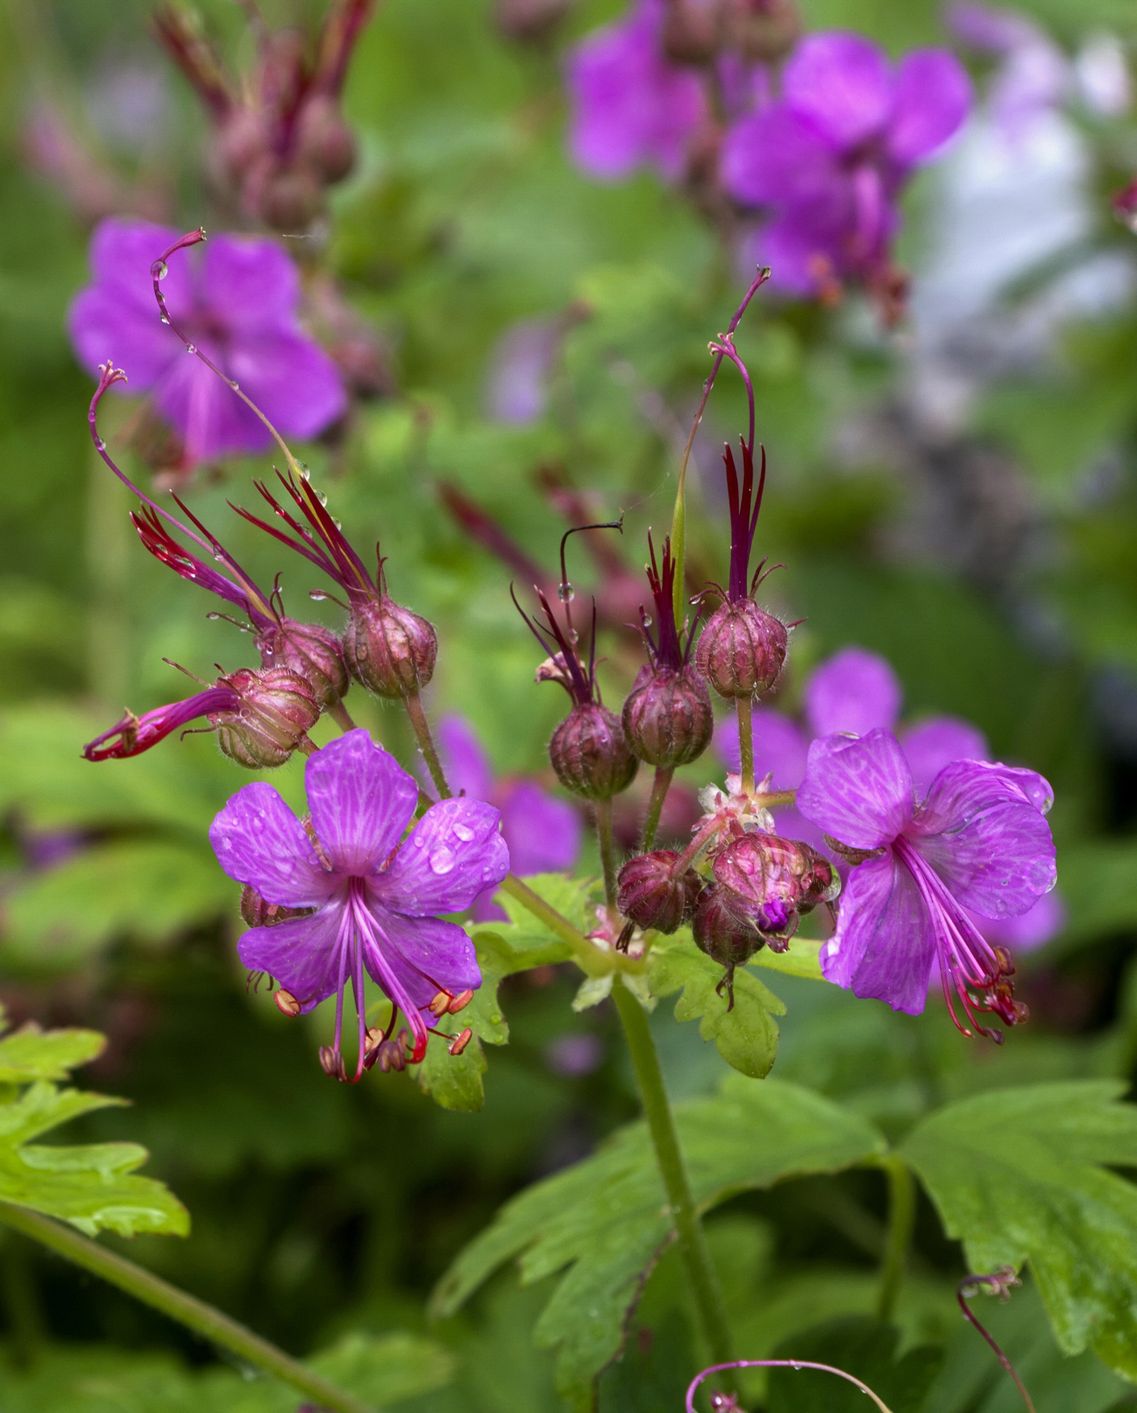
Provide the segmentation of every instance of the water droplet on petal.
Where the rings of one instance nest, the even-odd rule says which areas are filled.
[[[429,865],[432,872],[440,876],[447,874],[453,870],[457,861],[454,851],[444,846],[440,846],[433,851],[429,858]]]
[[[170,323],[170,319],[168,315],[163,311],[160,315],[160,322],[164,325],[168,326]]]
[[[185,345],[187,354],[195,355],[198,352],[196,347],[191,341]]]
[[[453,827],[453,832],[456,838],[465,842],[471,841],[474,837],[474,831],[468,826],[461,823],[455,823]]]

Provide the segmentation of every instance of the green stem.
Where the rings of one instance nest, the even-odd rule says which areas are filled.
[[[745,795],[753,795],[755,786],[754,773],[753,729],[752,704],[750,697],[738,697],[736,701],[737,716],[739,735],[741,791]]]
[[[666,1090],[660,1062],[645,1011],[618,977],[611,992],[624,1030],[657,1163],[675,1228],[677,1242],[686,1270],[701,1329],[715,1363],[726,1363],[732,1358],[725,1306],[693,1197]]]
[[[436,789],[441,799],[450,798],[451,792],[435,746],[427,717],[421,701],[421,697],[417,694],[402,699],[421,751]]]
[[[646,852],[653,847],[663,807],[674,773],[673,768],[657,767],[643,832],[642,850]]]
[[[572,949],[574,958],[583,971],[591,976],[616,971],[643,972],[642,960],[596,946],[562,914],[525,883],[514,875],[508,875],[499,886],[500,890],[512,897],[533,916],[543,923],[553,934],[561,938]]]
[[[615,914],[617,888],[615,850],[613,834],[613,810],[611,798],[595,803],[594,815],[597,832],[600,858],[603,871],[606,903],[610,913]]]
[[[33,1272],[29,1265],[27,1247],[5,1234],[0,1234],[0,1287],[11,1334],[11,1362],[18,1369],[29,1369],[35,1364],[44,1344],[43,1327]]]
[[[880,1285],[877,1303],[877,1313],[882,1320],[888,1320],[892,1315],[904,1277],[914,1227],[916,1206],[916,1191],[913,1176],[906,1164],[896,1157],[889,1157],[885,1162],[889,1199],[887,1232],[882,1259]]]
[[[213,1307],[184,1292],[123,1257],[66,1226],[23,1208],[0,1202],[0,1223],[34,1240],[88,1272],[103,1279],[241,1359],[269,1373],[333,1413],[372,1413],[371,1407],[322,1377]]]

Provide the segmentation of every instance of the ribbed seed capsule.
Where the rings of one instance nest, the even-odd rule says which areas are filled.
[[[636,774],[638,762],[628,746],[620,719],[610,710],[597,703],[576,705],[554,732],[549,749],[550,759],[559,780],[569,791],[591,800],[606,800],[626,789]]]

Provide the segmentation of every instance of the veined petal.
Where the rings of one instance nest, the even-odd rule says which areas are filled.
[[[313,827],[335,870],[362,876],[376,870],[394,850],[414,812],[419,790],[412,777],[363,729],[354,730],[330,742],[308,759],[305,770],[306,787]]]
[[[483,982],[474,947],[465,930],[456,924],[435,918],[410,918],[385,910],[373,909],[373,916],[385,942],[383,955],[420,1006],[427,1006],[440,989],[456,994],[468,989],[477,989]],[[429,983],[429,995],[423,987],[423,982]]]
[[[916,1015],[923,1011],[936,952],[935,934],[931,919],[911,874],[890,853],[854,867],[841,895],[837,931],[821,951],[821,966],[827,979],[854,992],[857,996],[882,999],[895,1009]]]
[[[935,870],[959,904],[986,917],[999,918],[1024,913],[1056,883],[1055,845],[1039,804],[1052,798],[1048,784],[1037,773],[983,762],[959,761],[941,769],[907,832],[915,848]]]
[[[235,330],[243,332],[258,328],[289,329],[299,300],[299,273],[292,259],[275,241],[219,235],[210,239],[204,244],[201,283],[201,299]]]
[[[966,118],[971,98],[970,82],[964,68],[953,55],[944,50],[928,49],[910,53],[900,64],[894,81],[894,102],[886,140],[890,156],[902,167],[908,167],[925,160],[954,135]]]
[[[765,110],[739,120],[728,129],[723,144],[721,167],[723,184],[731,196],[747,205],[781,205],[811,200],[825,193],[839,177],[835,145],[786,104],[775,104]]]
[[[316,907],[324,903],[336,886],[336,878],[324,870],[303,827],[275,788],[262,781],[242,787],[216,816],[209,830],[210,841],[223,870],[236,881],[252,886],[268,903],[285,907]]]
[[[187,459],[192,463],[208,461],[222,455],[266,449],[272,438],[263,425],[220,378],[198,359],[182,349],[180,359],[169,365],[154,384],[153,395],[155,406],[178,433],[184,444]],[[218,364],[229,373],[222,357]],[[214,348],[205,348],[209,355],[214,356]]]
[[[960,760],[985,760],[989,753],[986,738],[979,729],[963,719],[947,716],[932,718],[901,732],[901,740],[918,795],[925,794],[938,773],[947,765]]]
[[[499,830],[500,811],[482,802],[462,798],[445,800],[429,808],[387,869],[370,881],[375,895],[387,908],[416,918],[465,909],[483,889],[500,882],[509,870],[509,852]]]
[[[874,849],[891,842],[911,819],[914,809],[914,795],[911,775],[900,746],[890,732],[878,728],[861,737],[832,735],[813,742],[810,747],[805,778],[797,796],[797,807],[804,816],[840,842],[857,849]]]
[[[817,667],[811,675],[805,689],[806,716],[813,736],[818,737],[838,732],[849,732],[862,735],[878,727],[890,730],[894,728],[901,704],[901,686],[886,659],[859,647],[850,647],[839,652]]]
[[[886,57],[880,49],[862,36],[847,32],[828,32],[809,35],[796,47],[784,70],[783,83],[784,99],[834,143],[845,149],[853,146],[878,132],[883,126],[893,103],[893,85]]]
[[[311,916],[293,919],[271,926],[251,929],[243,934],[238,944],[238,954],[248,970],[266,972],[297,999],[302,1011],[308,1011],[342,987],[350,974],[351,952],[343,937],[344,907],[339,902],[330,904]]]

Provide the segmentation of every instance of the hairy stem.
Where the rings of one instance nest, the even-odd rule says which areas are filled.
[[[880,1284],[877,1302],[877,1313],[883,1321],[889,1320],[894,1310],[904,1276],[915,1221],[916,1199],[915,1182],[907,1165],[897,1158],[888,1158],[884,1164],[888,1185],[888,1226],[882,1258]]]
[[[435,746],[431,730],[420,696],[416,694],[402,699],[420,749],[440,798],[451,798],[451,792]]]
[[[356,729],[356,723],[346,707],[341,700],[328,708],[328,713],[344,733]]]
[[[753,794],[755,788],[754,767],[752,700],[748,698],[738,697],[736,701],[736,706],[739,736],[741,788],[742,793],[748,796]]]
[[[272,1344],[213,1307],[184,1292],[127,1259],[66,1226],[23,1208],[0,1202],[0,1222],[113,1285],[250,1364],[279,1379],[332,1413],[370,1413],[370,1406],[321,1377]]]
[[[673,777],[673,768],[657,766],[643,832],[642,848],[645,852],[650,850],[654,844],[664,803]]]
[[[616,869],[615,848],[613,834],[613,810],[611,798],[597,802],[594,808],[594,815],[597,832],[599,852],[603,872],[606,904],[611,914],[616,914]]]
[[[611,992],[624,1030],[659,1171],[666,1192],[681,1257],[684,1263],[702,1332],[715,1362],[728,1362],[731,1354],[725,1306],[690,1186],[656,1048],[645,1011],[618,977]]]

